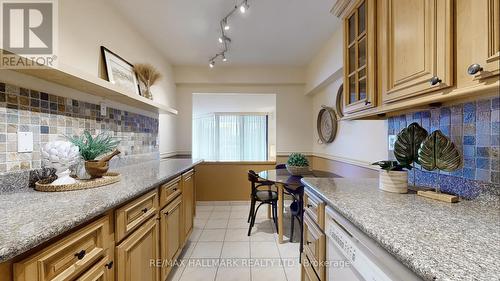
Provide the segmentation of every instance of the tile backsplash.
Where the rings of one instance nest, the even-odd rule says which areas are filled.
[[[500,102],[498,97],[486,99],[417,112],[389,118],[388,123],[388,135],[396,135],[405,127],[414,122],[418,123],[430,133],[436,130],[440,130],[453,141],[463,154],[463,166],[454,172],[434,171],[426,171],[418,166],[409,173],[409,182],[418,186],[438,187],[444,192],[455,194],[464,198],[473,199],[486,189],[500,195],[500,176],[499,161],[500,139]],[[388,153],[394,158],[393,150]]]
[[[158,119],[122,110],[108,107],[105,116],[101,116],[99,105],[28,89],[0,82],[0,173],[41,168],[40,147],[50,141],[62,139],[64,135],[77,135],[82,134],[84,130],[89,130],[93,135],[102,132],[107,132],[120,140],[119,148],[122,152],[121,159],[132,157],[146,159],[145,155],[159,156],[158,137]],[[34,148],[32,153],[17,153],[17,132],[33,132]]]

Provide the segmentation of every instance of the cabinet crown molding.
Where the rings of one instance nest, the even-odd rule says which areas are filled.
[[[333,6],[330,11],[330,13],[339,18],[343,18],[346,12],[350,10],[349,7],[353,5],[357,1],[351,0],[336,0]]]

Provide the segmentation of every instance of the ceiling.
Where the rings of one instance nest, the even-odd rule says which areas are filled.
[[[235,13],[229,23],[231,27],[227,34],[232,40],[227,56],[228,60],[227,64],[236,65],[286,65],[301,66],[307,64],[340,24],[339,20],[329,12],[334,0],[248,0],[250,8],[245,14]],[[220,32],[219,21],[236,5],[234,0],[109,0],[143,35],[146,39],[151,41],[167,58],[173,65],[206,65],[210,57],[219,52],[221,47],[218,41]]]

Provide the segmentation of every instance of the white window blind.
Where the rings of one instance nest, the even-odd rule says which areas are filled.
[[[268,122],[267,115],[261,114],[239,113],[216,113],[193,118],[193,137],[192,141],[193,153],[193,158],[200,158],[210,161],[263,161],[267,160],[268,151],[267,147],[268,139]]]

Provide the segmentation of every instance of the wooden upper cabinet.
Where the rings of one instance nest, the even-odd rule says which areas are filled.
[[[486,79],[499,74],[500,54],[500,0],[456,0],[456,7],[457,51],[457,81],[458,87],[474,86]]]
[[[378,40],[378,52],[379,86],[383,102],[391,102],[405,98],[414,96],[449,87],[453,85],[453,11],[452,0],[379,0],[377,12]]]
[[[375,30],[375,1],[371,0],[356,1],[356,3],[344,19],[344,113],[351,113],[376,106],[376,101],[375,94],[376,88],[375,67],[375,48],[375,39],[376,35]]]

